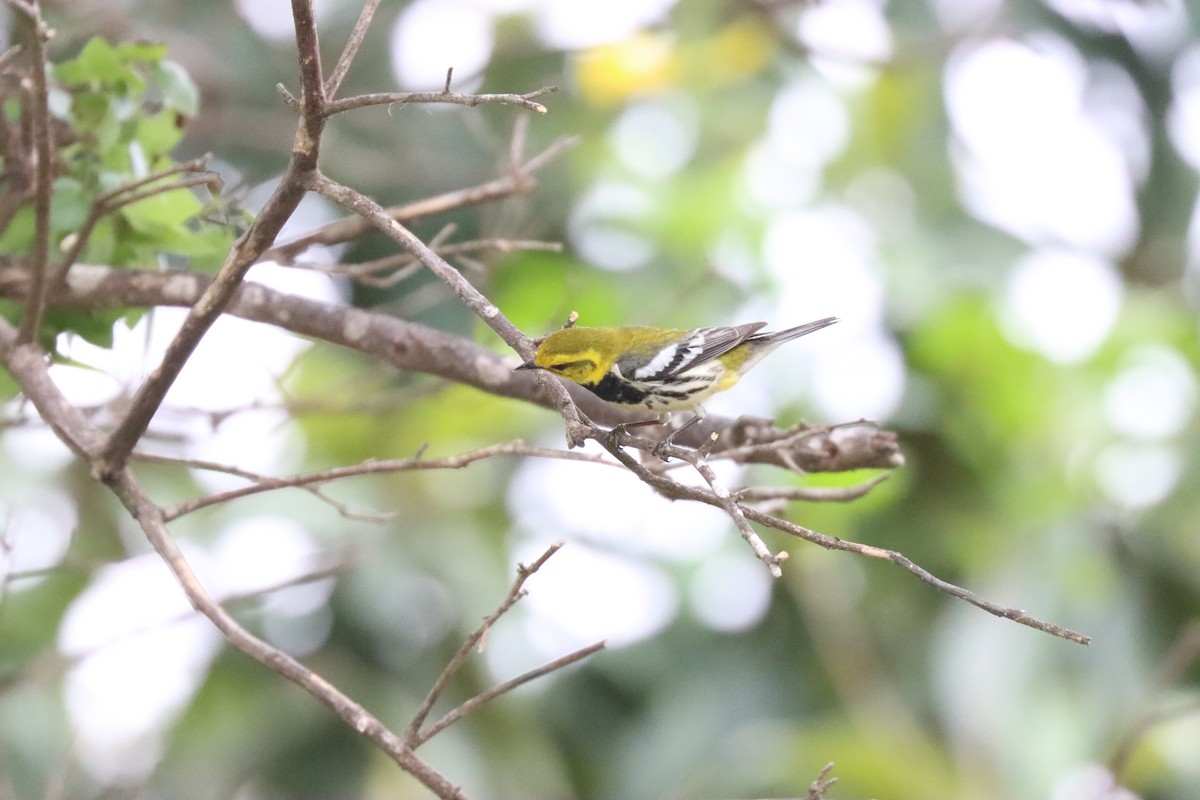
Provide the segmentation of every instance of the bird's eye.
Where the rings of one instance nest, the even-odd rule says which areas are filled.
[[[550,370],[551,369],[555,371],[562,372],[567,368],[568,364],[566,363],[561,363],[559,364],[555,364],[550,366]]]

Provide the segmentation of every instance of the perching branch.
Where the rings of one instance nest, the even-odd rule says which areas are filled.
[[[1008,619],[1055,636],[1086,645],[1092,637],[1032,616],[1021,610],[1005,607],[984,599],[970,591],[940,579],[899,552],[826,535],[737,502],[737,510],[745,519],[796,537],[829,550],[837,550],[889,561],[907,570],[924,582],[945,593],[963,600],[994,615]],[[666,474],[648,469],[624,452],[623,447],[633,447],[647,453],[656,451],[669,458],[681,459],[695,467],[705,458],[702,453],[676,445],[662,446],[661,442],[631,434],[627,431],[607,431],[593,427],[585,436],[596,441],[647,484],[669,498],[694,500],[726,510],[727,500],[711,488],[707,490],[675,481]]]
[[[500,396],[537,404],[568,415],[581,411],[590,419],[607,426],[644,419],[643,415],[607,404],[579,386],[565,385],[545,375],[512,371],[517,360],[501,356],[469,339],[389,315],[293,296],[250,281],[237,288],[225,312],[233,316],[259,322],[354,350],[405,371],[420,372]],[[893,468],[904,463],[895,434],[867,424],[827,426],[798,426],[785,430],[776,429],[769,421],[755,418],[731,419],[710,413],[705,420],[675,439],[679,445],[696,446],[703,442],[698,437],[720,432],[710,456],[742,464],[770,464],[812,472],[829,472],[865,468]],[[64,287],[48,296],[54,307],[99,309],[147,306],[190,306],[203,297],[213,278],[195,273],[121,270],[78,264],[71,272]],[[18,264],[0,264],[0,297],[23,298],[29,289],[29,272]],[[581,439],[592,429],[580,420],[575,430]]]

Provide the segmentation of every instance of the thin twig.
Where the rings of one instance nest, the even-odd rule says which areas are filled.
[[[473,451],[437,459],[400,459],[377,461],[372,459],[360,464],[282,478],[260,475],[236,467],[211,462],[139,453],[132,456],[140,460],[174,464],[187,467],[221,472],[252,480],[254,484],[182,502],[164,512],[165,520],[171,521],[199,509],[259,493],[286,488],[309,488],[349,477],[423,470],[448,469],[460,469],[487,458],[512,455],[612,465],[600,455],[566,452],[558,450],[528,446],[519,440],[489,446]]]
[[[805,800],[825,800],[826,796],[826,792],[836,784],[838,779],[828,777],[834,767],[834,763],[830,762],[821,769],[817,776],[811,783],[808,792],[805,797]]]
[[[0,54],[0,70],[6,69],[24,50],[20,45],[14,45]]]
[[[591,655],[605,648],[608,643],[603,640],[585,646],[475,695],[449,712],[418,734],[413,745],[415,747],[426,742],[434,736],[484,704],[533,680],[543,677]]]
[[[382,105],[401,105],[424,103],[444,103],[474,107],[486,104],[498,104],[517,105],[532,111],[543,114],[547,113],[546,107],[540,103],[536,103],[534,99],[557,91],[557,86],[547,86],[527,93],[461,94],[444,90],[436,92],[405,92],[375,93],[355,96],[333,101],[327,104],[325,110],[326,117],[360,108]]]
[[[1152,701],[1183,680],[1189,670],[1200,658],[1200,622],[1194,621],[1185,626],[1164,658],[1161,666],[1147,689],[1147,702],[1139,703],[1137,707],[1144,709],[1114,749],[1108,761],[1109,770],[1116,781],[1120,780],[1137,748],[1149,731],[1167,721],[1200,712],[1200,700],[1185,701],[1171,708],[1152,710]]]
[[[403,253],[356,264],[320,265],[302,265],[311,269],[328,274],[346,276],[365,285],[388,288],[417,273],[422,268],[416,257]],[[515,240],[499,238],[491,238],[438,245],[431,241],[429,245],[431,250],[444,258],[491,250],[504,254],[523,251],[562,252],[562,243],[531,240]]]
[[[758,559],[767,566],[772,576],[777,578],[783,576],[780,564],[788,558],[787,551],[782,551],[777,554],[773,554],[754,530],[744,515],[738,502],[732,497],[730,492],[718,478],[705,458],[701,457],[696,460],[693,466],[709,485],[713,494],[730,517],[744,540],[748,543]]]
[[[899,552],[821,534],[786,520],[766,514],[752,508],[743,508],[748,519],[816,544],[826,549],[839,550],[888,561],[901,567],[940,591],[963,600],[989,613],[1085,646],[1091,642],[1091,637],[1064,627],[1038,619],[1021,610],[1002,606],[987,600],[968,590],[940,579]]]
[[[1021,610],[1002,606],[987,600],[968,590],[940,579],[899,552],[847,540],[820,533],[754,508],[738,505],[746,519],[804,540],[829,550],[839,550],[888,561],[901,567],[940,591],[963,600],[996,616],[1084,645],[1090,643],[1092,637],[1034,617]],[[724,503],[713,491],[682,484],[663,474],[651,471],[623,451],[622,446],[632,446],[647,452],[658,450],[664,455],[694,463],[696,453],[674,445],[663,447],[662,443],[631,435],[626,431],[616,433],[585,426],[584,430],[573,434],[596,440],[646,483],[669,498],[695,500],[724,509]]]
[[[357,20],[354,28],[332,72],[325,82],[325,95],[331,98],[336,96],[347,73],[364,39],[379,4],[381,0],[367,0]]]
[[[411,748],[421,741],[421,729],[430,712],[449,682],[469,657],[473,649],[482,642],[494,624],[525,595],[524,583],[564,546],[564,540],[556,540],[530,565],[517,564],[517,576],[507,595],[492,613],[485,617],[481,625],[467,637],[443,669],[424,699],[405,732],[404,740]]]
[[[528,338],[508,320],[494,304],[463,277],[459,271],[431,250],[414,234],[390,216],[386,210],[372,199],[315,171],[309,178],[307,187],[367,219],[373,226],[414,255],[422,264],[447,285],[464,304],[499,335],[501,339],[525,358],[532,357],[532,348]]]
[[[316,171],[320,139],[324,124],[322,110],[325,102],[324,85],[315,23],[308,0],[293,0],[299,66],[302,88],[302,112],[288,166],[275,189],[253,222],[232,248],[213,283],[191,309],[158,365],[136,391],[125,414],[110,436],[98,468],[101,475],[119,473],[170,388],[204,335],[228,305],[250,268],[271,244],[305,195],[306,176]]]
[[[747,487],[736,490],[733,494],[738,501],[791,500],[815,502],[849,502],[863,497],[872,489],[889,478],[889,473],[883,473],[857,485],[846,487]]]
[[[476,205],[531,191],[536,185],[533,176],[541,169],[579,141],[578,137],[561,137],[527,162],[519,169],[477,186],[456,190],[402,205],[389,207],[387,214],[402,223],[464,207]],[[372,226],[360,216],[354,215],[336,220],[298,238],[264,251],[259,260],[289,263],[311,246],[339,244],[359,237],[372,230]]]
[[[175,165],[97,196],[91,203],[88,215],[71,240],[70,246],[54,272],[51,285],[57,287],[62,285],[71,267],[75,264],[87,245],[95,226],[105,215],[113,213],[129,205],[159,194],[211,183],[212,177],[206,172],[211,153],[199,158]],[[158,183],[167,177],[185,172],[199,172],[204,174],[169,182]]]
[[[37,342],[46,305],[46,297],[49,284],[49,258],[51,227],[51,203],[53,172],[51,146],[53,137],[49,120],[46,52],[45,47],[51,33],[42,16],[40,3],[35,0],[29,3],[21,2],[12,4],[27,16],[31,24],[30,47],[31,65],[28,78],[22,80],[30,105],[31,136],[33,140],[36,161],[34,165],[35,182],[34,203],[35,225],[32,255],[32,285],[24,307],[18,334],[20,343]]]

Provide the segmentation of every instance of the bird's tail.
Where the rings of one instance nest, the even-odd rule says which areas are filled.
[[[775,333],[769,333],[759,334],[751,338],[767,341],[774,345],[778,345],[835,324],[839,321],[839,317],[828,317]]]
[[[754,335],[747,340],[751,345],[755,345],[750,352],[745,363],[741,365],[740,369],[743,373],[768,354],[784,343],[832,325],[839,321],[839,317],[827,317],[792,328],[774,333],[763,333]]]

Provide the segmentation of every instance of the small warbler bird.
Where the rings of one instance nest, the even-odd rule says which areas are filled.
[[[745,372],[782,344],[836,323],[838,317],[828,317],[776,333],[758,333],[767,323],[759,322],[737,326],[699,328],[690,330],[647,327],[568,327],[554,332],[541,339],[533,359],[515,368],[519,370],[541,369],[583,386],[601,399],[622,407],[643,409],[659,414],[658,423],[667,423],[671,412],[690,411],[696,416],[669,436],[667,441],[705,417],[703,403],[713,394],[731,388]]]

